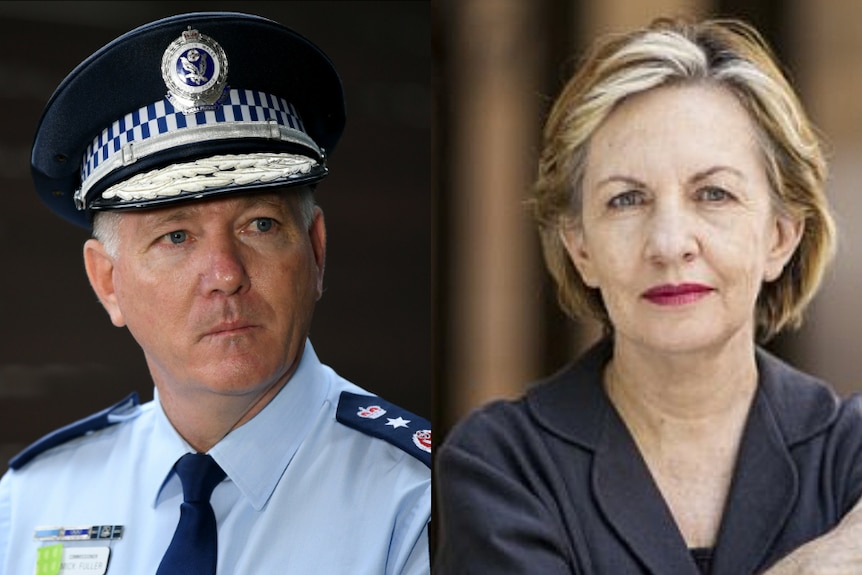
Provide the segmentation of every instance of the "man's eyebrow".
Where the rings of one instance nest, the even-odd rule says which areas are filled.
[[[201,208],[201,204],[189,204],[191,205],[162,210],[157,210],[146,216],[146,221],[147,225],[154,227],[162,226],[185,221],[193,217]],[[239,203],[239,207],[244,210],[251,209],[258,207],[270,207],[282,210],[289,210],[289,205],[287,200],[278,195],[250,195],[243,197],[238,197]]]
[[[265,206],[283,209],[289,209],[289,203],[287,199],[280,195],[266,194],[268,195],[261,195],[251,196],[245,199],[244,204],[244,208],[253,208],[259,206]]]
[[[196,210],[195,210],[194,206],[188,206],[186,207],[178,208],[163,212],[158,212],[148,215],[145,220],[147,224],[152,227],[157,227],[187,220],[191,217]]]

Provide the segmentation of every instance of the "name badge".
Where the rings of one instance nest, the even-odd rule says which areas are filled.
[[[36,575],[104,575],[107,570],[110,549],[105,546],[65,546],[61,543],[42,547],[38,549],[36,570]]]

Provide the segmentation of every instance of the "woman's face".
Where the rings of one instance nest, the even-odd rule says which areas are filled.
[[[704,350],[740,337],[754,341],[754,308],[762,282],[776,280],[798,243],[802,226],[773,209],[763,158],[754,127],[745,110],[728,90],[702,84],[659,88],[634,97],[620,105],[597,130],[589,143],[583,182],[581,220],[562,231],[567,250],[586,284],[600,290],[618,341],[622,338],[666,353]]]

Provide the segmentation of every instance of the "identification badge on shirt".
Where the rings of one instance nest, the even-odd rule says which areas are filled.
[[[105,575],[111,550],[106,546],[67,546],[62,543],[40,547],[37,551],[36,575]]]

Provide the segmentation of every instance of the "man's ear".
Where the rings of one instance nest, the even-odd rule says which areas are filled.
[[[314,212],[313,219],[308,231],[309,237],[315,260],[317,269],[317,299],[319,300],[323,293],[323,281],[325,268],[326,250],[326,233],[325,222],[323,212],[319,206],[314,206]]]
[[[558,232],[561,240],[565,247],[573,264],[578,271],[584,284],[591,288],[599,288],[599,283],[594,268],[590,252],[586,243],[582,227],[576,223],[569,222],[561,226]]]
[[[804,220],[796,219],[786,215],[778,214],[774,223],[773,235],[769,250],[766,256],[766,261],[764,271],[764,281],[769,282],[776,280],[781,276],[784,268],[790,260],[800,243],[804,233]]]
[[[108,313],[113,324],[118,327],[125,326],[125,321],[117,300],[113,276],[115,261],[105,249],[101,242],[95,239],[89,239],[84,245],[84,260],[86,272],[91,285],[100,301]]]

